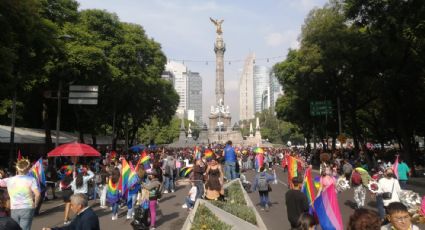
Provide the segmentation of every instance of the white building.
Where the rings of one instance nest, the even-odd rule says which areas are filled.
[[[173,77],[174,75],[174,80],[173,85],[176,91],[180,98],[176,113],[179,117],[183,117],[187,109],[187,75],[185,74],[187,71],[187,67],[184,65],[180,63],[172,61],[169,61],[166,65],[166,72],[172,73]]]
[[[240,120],[247,120],[255,118],[254,101],[254,91],[253,74],[255,54],[251,52],[245,60],[244,66],[240,80],[239,86],[240,100],[239,106],[240,112],[239,111]]]

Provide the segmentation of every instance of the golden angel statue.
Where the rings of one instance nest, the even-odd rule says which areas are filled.
[[[211,22],[213,22],[216,27],[216,30],[217,34],[221,35],[223,33],[222,30],[221,26],[224,21],[225,20],[221,20],[215,19],[215,20],[210,17]]]

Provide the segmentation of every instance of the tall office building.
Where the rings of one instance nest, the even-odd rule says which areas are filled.
[[[197,124],[201,126],[203,124],[202,119],[202,79],[198,72],[191,72],[189,71],[186,73],[188,82],[187,99],[188,104],[187,107],[188,111],[192,110],[194,114],[190,116],[188,112],[188,119],[193,121],[197,123]]]
[[[269,68],[265,66],[261,66],[255,65],[253,69],[253,73],[254,93],[254,112],[261,112],[265,107],[269,107],[270,105],[269,97],[270,79],[270,68]]]
[[[187,109],[187,75],[185,74],[187,71],[187,67],[184,65],[180,63],[172,61],[171,61],[166,64],[166,72],[164,72],[163,75],[168,72],[169,73],[170,73],[174,76],[174,80],[173,85],[176,91],[179,96],[179,104],[177,108],[176,114],[180,117],[184,117],[185,113]]]
[[[244,120],[253,119],[255,115],[254,104],[254,90],[253,75],[255,54],[251,52],[245,60],[244,66],[240,80],[239,86],[240,100],[239,106],[240,112],[239,111],[240,120]]]
[[[180,118],[184,117],[187,119],[202,125],[202,79],[198,72],[192,72],[184,65],[177,62],[171,61],[166,64],[166,70],[162,74],[162,78],[170,81],[173,85],[180,98],[178,107],[176,113]]]

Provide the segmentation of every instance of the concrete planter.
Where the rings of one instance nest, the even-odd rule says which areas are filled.
[[[248,195],[244,189],[241,182],[239,178],[226,183],[224,186],[225,189],[234,183],[238,183],[243,193],[247,206],[251,208],[254,212],[256,217],[257,225],[254,225],[234,215],[219,208],[208,201],[200,199],[197,200],[193,209],[188,216],[181,230],[190,230],[197,210],[200,204],[202,204],[206,207],[217,216],[219,220],[227,224],[231,225],[233,230],[256,230],[260,229],[263,230],[267,229],[267,228]]]

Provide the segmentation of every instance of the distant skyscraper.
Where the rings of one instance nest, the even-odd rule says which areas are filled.
[[[163,73],[169,72],[174,76],[174,80],[173,84],[176,91],[180,98],[178,107],[176,112],[179,117],[184,117],[184,115],[187,109],[187,75],[185,74],[187,71],[187,67],[184,65],[180,63],[172,61],[171,61],[166,64],[166,72]],[[165,75],[168,76],[170,75]]]
[[[271,107],[275,107],[276,102],[278,98],[284,94],[282,85],[280,83],[276,77],[273,71],[271,71],[270,76],[270,99]]]
[[[261,112],[265,107],[269,107],[270,105],[270,97],[268,91],[269,93],[270,83],[270,68],[264,66],[260,66],[256,65],[255,64],[253,73],[254,93],[254,108],[255,113],[257,112]]]
[[[252,53],[246,58],[240,81],[239,88],[240,98],[239,96],[240,102],[239,106],[240,108],[239,116],[240,114],[240,120],[244,120],[253,119],[255,115],[254,104],[254,88],[253,75],[255,55],[256,54]]]
[[[173,83],[173,85],[180,98],[178,107],[176,113],[180,118],[184,117],[187,119],[202,125],[202,79],[198,72],[192,72],[184,65],[180,63],[171,61],[167,63],[166,69],[162,74],[162,78],[168,80]]]
[[[188,84],[188,88],[187,92],[188,94],[188,98],[187,96],[188,102],[187,109],[189,110],[193,110],[194,112],[194,120],[191,121],[193,121],[200,125],[202,125],[203,124],[202,119],[202,79],[198,72],[192,72],[188,71],[186,74],[187,76]]]

